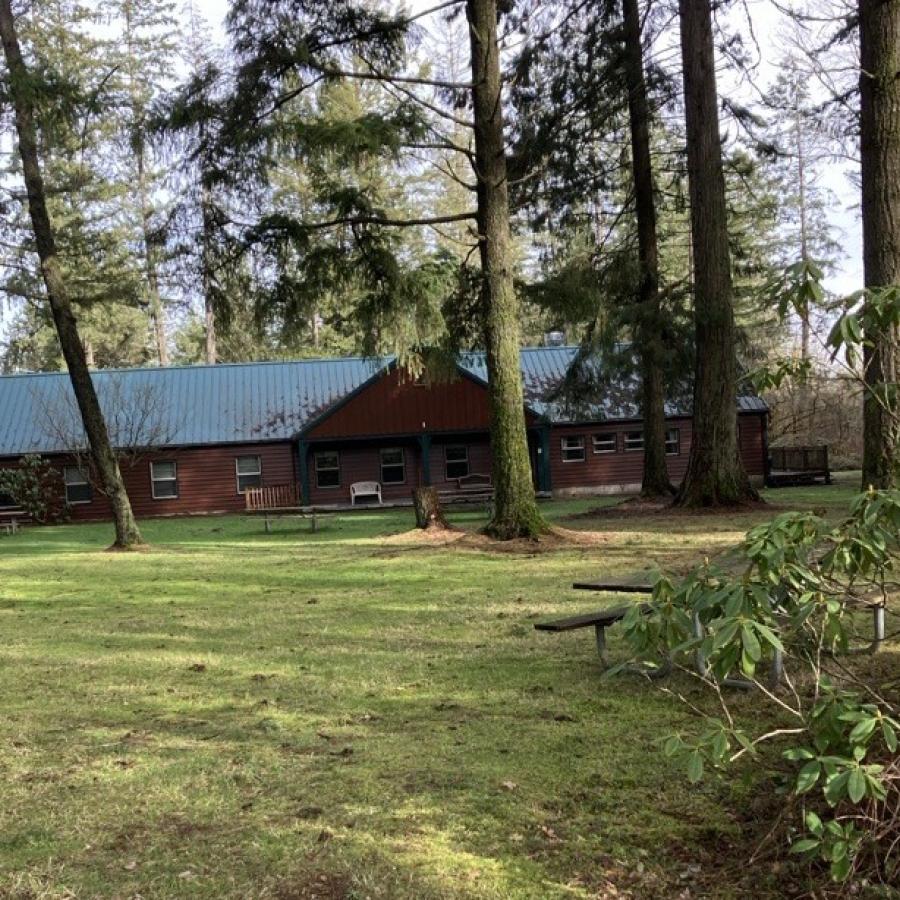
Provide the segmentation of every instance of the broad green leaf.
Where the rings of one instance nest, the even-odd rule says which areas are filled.
[[[858,803],[866,796],[867,790],[867,785],[865,775],[861,769],[855,768],[850,772],[847,784],[847,790],[850,800],[854,803]]]
[[[687,773],[689,780],[693,783],[700,781],[703,776],[704,766],[703,760],[699,751],[694,751],[689,757]]]
[[[818,780],[821,773],[821,765],[818,760],[812,760],[803,766],[797,776],[796,791],[799,794],[806,793],[814,787]]]

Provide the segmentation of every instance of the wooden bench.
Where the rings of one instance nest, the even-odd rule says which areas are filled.
[[[467,503],[479,503],[490,504],[494,497],[494,490],[491,476],[486,474],[473,473],[456,479],[456,489],[446,489],[437,491],[442,504]]]

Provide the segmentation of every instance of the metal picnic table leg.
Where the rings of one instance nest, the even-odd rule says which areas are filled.
[[[876,605],[873,609],[873,626],[874,638],[871,647],[873,653],[877,652],[885,639],[885,614],[886,610],[884,605]]]
[[[596,644],[599,657],[604,668],[608,667],[608,657],[605,634],[605,626],[597,624],[595,627]]]

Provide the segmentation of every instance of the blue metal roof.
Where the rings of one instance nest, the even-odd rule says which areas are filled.
[[[335,359],[96,371],[93,377],[114,444],[119,446],[160,445],[204,445],[292,439],[304,426],[391,365],[392,359],[342,358]],[[67,373],[46,373],[0,376],[0,457],[65,451],[85,443]],[[555,422],[639,418],[635,384],[621,384],[577,408],[553,396],[576,356],[577,347],[524,348],[521,358],[526,403],[534,412]],[[478,379],[488,381],[484,354],[472,353],[460,357],[460,366]],[[766,411],[765,403],[757,397],[741,397],[738,406],[743,411]],[[672,403],[666,411],[671,415],[690,414],[681,403]]]

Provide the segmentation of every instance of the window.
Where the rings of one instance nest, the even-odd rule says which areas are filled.
[[[613,432],[594,434],[592,438],[593,446],[593,453],[598,454],[615,453],[617,449],[617,435]]]
[[[88,503],[92,502],[92,488],[85,473],[78,466],[65,466],[64,475],[66,502],[71,505]]]
[[[7,508],[12,508],[16,507],[13,497],[11,495],[0,490],[0,510]],[[1,475],[3,470],[0,470]]]
[[[381,482],[385,484],[401,484],[405,482],[405,460],[403,448],[384,448],[380,450],[381,464]]]
[[[644,439],[642,431],[625,432],[624,445],[625,452],[632,451],[641,451],[644,447]]]
[[[469,476],[469,469],[468,446],[456,445],[454,446],[447,446],[445,449],[445,479],[448,481]]]
[[[665,450],[667,455],[675,456],[680,455],[680,429],[670,429],[666,431],[665,446]]]
[[[169,499],[178,497],[177,464],[172,461],[155,461],[150,464],[151,472],[152,499]]]
[[[236,468],[237,490],[238,494],[242,494],[251,488],[258,488],[262,486],[262,476],[261,457],[253,455],[249,456],[238,456],[235,461]]]
[[[335,488],[340,486],[340,474],[339,455],[337,451],[327,451],[315,453],[316,483],[318,488]]]
[[[562,458],[564,462],[584,461],[586,457],[585,452],[585,441],[583,436],[570,436],[568,437],[563,437],[561,442],[562,454]]]

